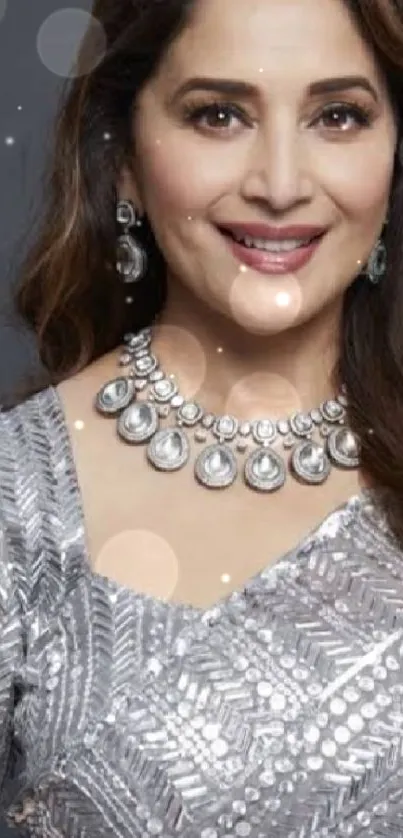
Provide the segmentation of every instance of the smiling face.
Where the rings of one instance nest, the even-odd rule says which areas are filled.
[[[340,301],[346,288],[363,268],[381,232],[387,212],[397,134],[393,112],[379,68],[342,0],[199,0],[192,23],[171,46],[154,77],[139,95],[134,120],[135,157],[133,162],[136,180],[125,181],[123,197],[132,197],[140,211],[146,213],[168,266],[168,282],[178,281],[198,299],[253,334],[269,335],[303,323]],[[233,222],[284,227],[292,225],[317,225],[327,230],[306,263],[286,262],[273,267],[273,258],[260,253],[261,241],[255,250],[234,249],[233,241],[218,229]],[[249,87],[228,92],[208,89],[208,82],[195,85],[193,79],[235,80]],[[358,75],[364,82],[346,88],[335,81],[332,90],[319,83]],[[277,238],[270,230],[262,238]]]

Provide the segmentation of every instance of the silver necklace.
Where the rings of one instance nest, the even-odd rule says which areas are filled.
[[[288,418],[275,421],[267,418],[250,421],[240,421],[231,415],[217,415],[207,412],[195,401],[187,401],[181,396],[174,376],[165,374],[152,350],[152,329],[146,328],[135,334],[126,334],[119,364],[126,372],[105,384],[96,395],[95,407],[103,416],[117,416],[117,434],[126,443],[146,446],[147,462],[158,471],[175,472],[189,462],[191,454],[190,433],[197,445],[203,445],[195,460],[194,475],[199,483],[208,488],[223,488],[231,486],[241,473],[245,485],[252,489],[265,492],[276,491],[284,485],[288,472],[300,482],[315,485],[323,483],[329,476],[332,466],[350,469],[359,467],[360,444],[357,437],[346,424],[347,397],[344,385],[335,399],[327,400],[308,413],[295,413]],[[273,447],[274,443],[285,451],[281,454]]]

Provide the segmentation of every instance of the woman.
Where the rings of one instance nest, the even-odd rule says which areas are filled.
[[[17,305],[36,332],[49,380],[1,413],[2,617],[2,799],[9,821],[28,836],[216,837],[401,836],[403,828],[402,683],[403,627],[403,364],[401,336],[403,293],[401,118],[403,109],[403,6],[400,0],[124,0],[99,0],[57,123],[47,216],[26,266]]]

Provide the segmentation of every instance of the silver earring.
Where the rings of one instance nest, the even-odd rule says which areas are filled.
[[[387,250],[382,237],[380,237],[369,259],[365,273],[368,280],[372,285],[378,285],[385,275],[387,266]]]
[[[147,254],[141,243],[129,233],[129,229],[134,226],[138,227],[142,226],[142,220],[137,216],[137,212],[133,204],[130,200],[122,200],[117,203],[116,219],[123,227],[124,232],[117,238],[117,256],[116,269],[121,276],[124,283],[134,283],[140,281],[144,276],[147,270],[148,264]]]

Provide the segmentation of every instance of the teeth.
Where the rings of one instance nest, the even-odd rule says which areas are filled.
[[[284,252],[291,251],[310,242],[311,238],[299,239],[293,239],[278,241],[261,239],[257,238],[252,238],[248,236],[243,237],[233,234],[236,241],[250,248],[256,248],[271,252]]]

